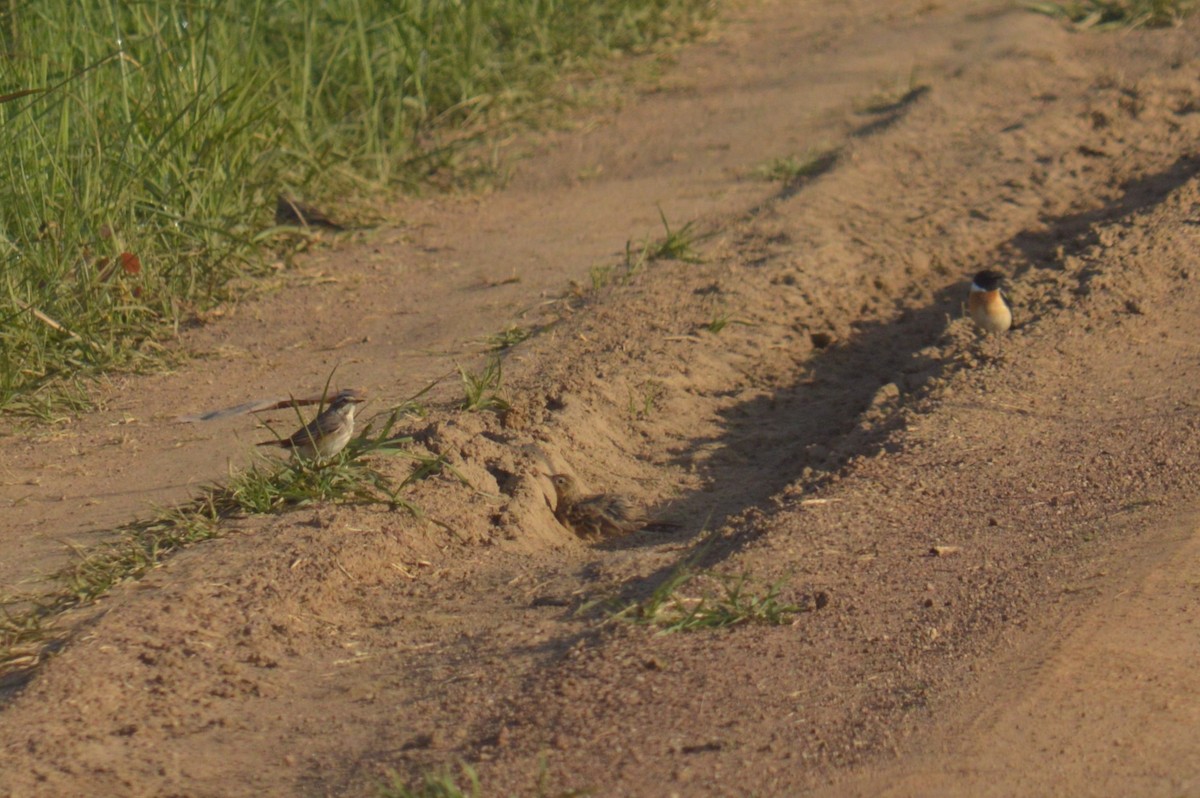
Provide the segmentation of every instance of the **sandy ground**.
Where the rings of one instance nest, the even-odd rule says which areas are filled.
[[[413,201],[395,210],[404,223],[311,255],[274,290],[187,330],[179,344],[195,358],[172,373],[113,380],[99,413],[8,438],[0,497],[0,591],[25,590],[113,529],[249,460],[252,442],[271,437],[245,417],[188,425],[175,417],[260,397],[317,392],[335,365],[337,384],[369,390],[368,419],[455,370],[484,363],[483,337],[516,323],[544,328],[504,358],[508,414],[460,412],[454,376],[428,393],[429,415],[404,422],[416,449],[445,456],[471,483],[433,477],[408,494],[424,515],[364,506],[310,506],[278,517],[236,520],[228,537],[195,547],[63,622],[67,644],[35,670],[6,676],[0,722],[0,793],[7,795],[370,795],[390,772],[404,781],[465,761],[479,774],[484,795],[1165,795],[1200,795],[1200,628],[1200,401],[1196,397],[1200,304],[1200,27],[1084,36],[1002,3],[750,3],[662,70],[651,88],[569,130],[512,143],[513,182],[486,197]],[[607,619],[603,602],[642,599],[682,562],[700,555],[699,567],[781,586],[781,598],[805,609],[788,624],[669,635]],[[553,519],[548,471],[572,471],[591,489],[623,493],[674,526],[597,544],[580,540]],[[970,274],[985,267],[1009,274],[1018,326],[1001,340],[980,340],[961,312]],[[660,234],[659,206],[675,227],[698,219],[703,262],[658,261],[623,275],[624,242]],[[784,187],[753,177],[765,161],[828,146],[841,151],[829,172]]]

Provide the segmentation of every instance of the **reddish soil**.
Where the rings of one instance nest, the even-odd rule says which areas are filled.
[[[504,357],[508,414],[461,412],[456,375],[428,393],[429,415],[403,422],[416,450],[444,455],[471,484],[435,476],[406,493],[424,514],[333,504],[232,522],[227,537],[193,547],[60,623],[71,634],[40,666],[0,681],[0,795],[371,795],[390,772],[403,782],[467,762],[487,795],[1113,795],[1200,795],[1200,627],[1200,403],[1195,392],[1200,360],[1200,19],[1173,30],[1080,34],[1002,3],[860,2],[753,4],[724,18],[711,37],[680,51],[649,90],[568,130],[516,143],[512,184],[480,198],[415,200],[394,211],[405,223],[309,256],[274,289],[184,333],[179,346],[195,357],[171,373],[113,379],[100,412],[8,438],[0,511],[0,593],[23,590],[155,503],[177,501],[251,457],[252,443],[270,437],[247,416],[183,425],[175,417],[267,396],[318,392],[335,364],[337,385],[370,391],[369,419],[448,373],[485,362],[483,337],[516,323],[546,327]],[[607,618],[603,602],[644,599],[683,561],[781,589],[780,599],[804,608],[790,623],[671,634]],[[554,520],[546,472],[571,471],[589,488],[625,494],[673,525],[602,544],[582,542]],[[620,264],[625,242],[660,234],[659,205],[674,227],[699,219],[703,263],[662,260],[591,291],[593,267]],[[1001,339],[980,340],[961,312],[971,273],[988,267],[1009,275],[1017,325]],[[830,145],[841,152],[829,171],[782,187],[753,177],[765,161]],[[380,466],[401,478],[409,461],[391,457]],[[710,576],[683,588],[690,596],[718,585]]]

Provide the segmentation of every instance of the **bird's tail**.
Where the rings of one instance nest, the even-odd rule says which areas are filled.
[[[288,447],[290,444],[290,442],[286,440],[270,440],[257,443],[256,442],[256,446],[273,446]]]

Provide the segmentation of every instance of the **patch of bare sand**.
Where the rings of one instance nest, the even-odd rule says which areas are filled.
[[[857,3],[835,8],[777,4],[745,16],[746,44],[723,53],[720,42],[683,56],[682,75],[807,45],[792,63],[768,59],[745,74],[774,74],[783,129],[824,98],[845,153],[832,173],[722,221],[702,264],[657,263],[625,284],[552,307],[557,323],[506,359],[513,414],[460,414],[443,394],[429,418],[412,424],[418,447],[444,455],[472,481],[427,480],[412,494],[425,519],[371,508],[320,507],[246,524],[239,534],[186,552],[140,583],[101,602],[71,640],[5,707],[0,738],[0,790],[24,794],[363,794],[390,768],[410,779],[461,758],[477,767],[488,795],[586,788],[599,795],[797,793],[926,743],[959,705],[1011,697],[1012,682],[988,694],[991,663],[1052,656],[1055,619],[1085,612],[1092,576],[1104,569],[1118,585],[1127,546],[1153,550],[1165,527],[1196,496],[1197,418],[1191,370],[1196,366],[1195,161],[1198,58],[1195,29],[1099,38],[1072,36],[1038,17],[993,8]],[[350,282],[285,292],[205,331],[271,360],[217,360],[212,390],[231,399],[283,364],[319,383],[337,348],[312,363],[311,344],[289,353],[286,335],[344,333],[289,319],[279,310],[312,301],[312,318],[357,319],[371,331],[347,380],[387,394],[423,368],[401,331],[444,351],[448,321],[484,326],[531,299],[537,279],[485,289],[472,281],[523,266],[522,250],[501,244],[510,230],[537,230],[548,247],[574,252],[567,228],[546,228],[536,213],[603,194],[627,207],[631,176],[604,181],[486,198],[474,216],[428,213],[420,235],[431,252],[428,285],[359,249],[329,272]],[[783,598],[814,608],[792,626],[666,637],[602,621],[593,599],[643,597],[687,554],[702,529],[718,532],[706,566],[786,583]],[[644,532],[607,546],[585,547],[553,521],[542,471],[573,470],[591,487],[623,491],[680,525],[672,534]],[[814,75],[853,73],[864,88],[882,56],[869,45],[889,45],[892,63],[928,44],[930,92],[885,117],[859,114],[845,89],[813,89]],[[1013,275],[1020,327],[1000,345],[979,345],[959,309],[969,272],[999,263]],[[408,322],[393,311],[372,319],[384,284],[408,298],[432,292]],[[568,136],[524,169],[570,162]],[[527,226],[491,229],[465,222],[504,218],[515,207]],[[585,215],[571,227],[616,227],[623,217]],[[719,312],[742,320],[715,335],[704,327]],[[653,95],[628,112],[658,119]],[[781,152],[735,150],[745,165]],[[934,545],[958,546],[954,556],[929,557]]]
[[[984,669],[962,708],[946,712],[937,731],[897,759],[840,776],[821,794],[846,796],[1039,795],[1108,796],[1116,795],[1169,796],[1193,795],[1200,789],[1200,749],[1194,733],[1200,722],[1200,679],[1196,673],[1196,613],[1200,580],[1200,526],[1195,512],[1161,520],[1161,527],[1119,553],[1120,560],[1071,589],[1085,592],[1088,602],[1072,602],[1061,621]]]

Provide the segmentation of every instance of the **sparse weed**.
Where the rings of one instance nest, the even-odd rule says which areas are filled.
[[[589,270],[589,274],[592,292],[597,292],[609,285],[612,279],[613,267],[610,265],[593,265]]]
[[[428,413],[428,407],[419,400],[435,388],[446,377],[454,372],[449,373],[432,381],[419,391],[391,408],[391,411],[396,419],[403,417],[424,418]]]
[[[802,179],[815,177],[827,171],[836,163],[840,151],[836,148],[827,148],[820,150],[812,150],[800,156],[792,155],[776,157],[760,165],[753,171],[753,175],[759,179],[778,182],[789,183]]]
[[[463,486],[472,487],[466,477],[456,468],[450,464],[445,454],[433,455],[424,455],[407,452],[405,456],[415,461],[413,469],[400,485],[401,489],[415,483],[447,472],[454,476]]]
[[[749,326],[753,326],[753,323],[733,317],[729,311],[721,309],[715,312],[711,321],[704,325],[704,329],[713,334],[718,334],[730,324]]]
[[[704,328],[711,333],[718,334],[730,323],[731,319],[727,312],[723,311],[715,313],[713,319]]]
[[[645,261],[668,260],[675,260],[687,263],[698,263],[702,261],[694,245],[704,238],[695,231],[694,222],[689,222],[677,230],[672,230],[664,212],[659,207],[661,219],[665,230],[665,237],[649,244],[644,248],[643,257]]]
[[[1075,28],[1103,30],[1115,28],[1162,27],[1175,25],[1197,8],[1196,0],[1068,0],[1064,2],[1025,2],[1025,8],[1031,11],[1071,22]]]
[[[502,351],[510,348],[526,340],[536,332],[536,328],[524,327],[517,325],[511,325],[502,331],[490,335],[485,339],[490,351]]]
[[[414,418],[425,418],[429,412],[429,408],[424,404],[411,398],[395,406],[392,410],[403,416]]]
[[[100,596],[121,582],[141,576],[157,565],[163,556],[185,546],[215,537],[218,533],[219,513],[211,497],[205,496],[189,507],[168,510],[160,517],[152,521],[132,524],[125,528],[122,540],[85,556],[62,573],[72,604],[81,604]]]
[[[649,380],[640,385],[640,392],[636,395],[631,392],[629,396],[628,410],[631,417],[639,420],[649,417],[658,406],[659,401],[666,393],[665,387],[657,381]]]
[[[650,258],[651,246],[647,241],[639,250],[635,252],[632,241],[627,239],[623,263],[624,269],[623,283],[628,283],[629,279],[642,270]]]
[[[463,763],[461,767],[462,777],[466,782],[466,788],[459,787],[458,780],[449,770],[426,773],[420,784],[415,787],[409,787],[399,774],[391,773],[388,783],[380,786],[379,798],[479,798],[481,791],[479,779],[473,768]]]
[[[460,409],[472,412],[491,410],[498,412],[509,409],[510,403],[502,396],[502,366],[499,357],[491,359],[483,371],[476,375],[459,366],[465,397]]]
[[[592,292],[597,292],[615,282],[620,285],[628,285],[632,278],[639,273],[652,258],[650,256],[653,245],[647,242],[636,248],[632,240],[627,240],[622,261],[619,265],[595,265],[590,268],[589,273]]]
[[[592,292],[598,292],[611,284],[627,285],[636,274],[640,272],[647,262],[647,255],[649,244],[642,245],[640,249],[635,249],[632,240],[627,240],[623,259],[620,264],[599,264],[591,266],[589,270],[589,276],[590,288]]]
[[[725,627],[748,623],[783,625],[789,623],[792,616],[804,611],[803,607],[779,603],[780,583],[771,584],[760,590],[753,589],[753,582],[749,575],[728,576],[696,572],[693,558],[682,563],[666,577],[647,599],[630,603],[613,614],[613,618],[659,627],[662,634]],[[695,596],[682,595],[681,590],[699,578],[717,582],[721,590],[716,596],[706,592]]]

